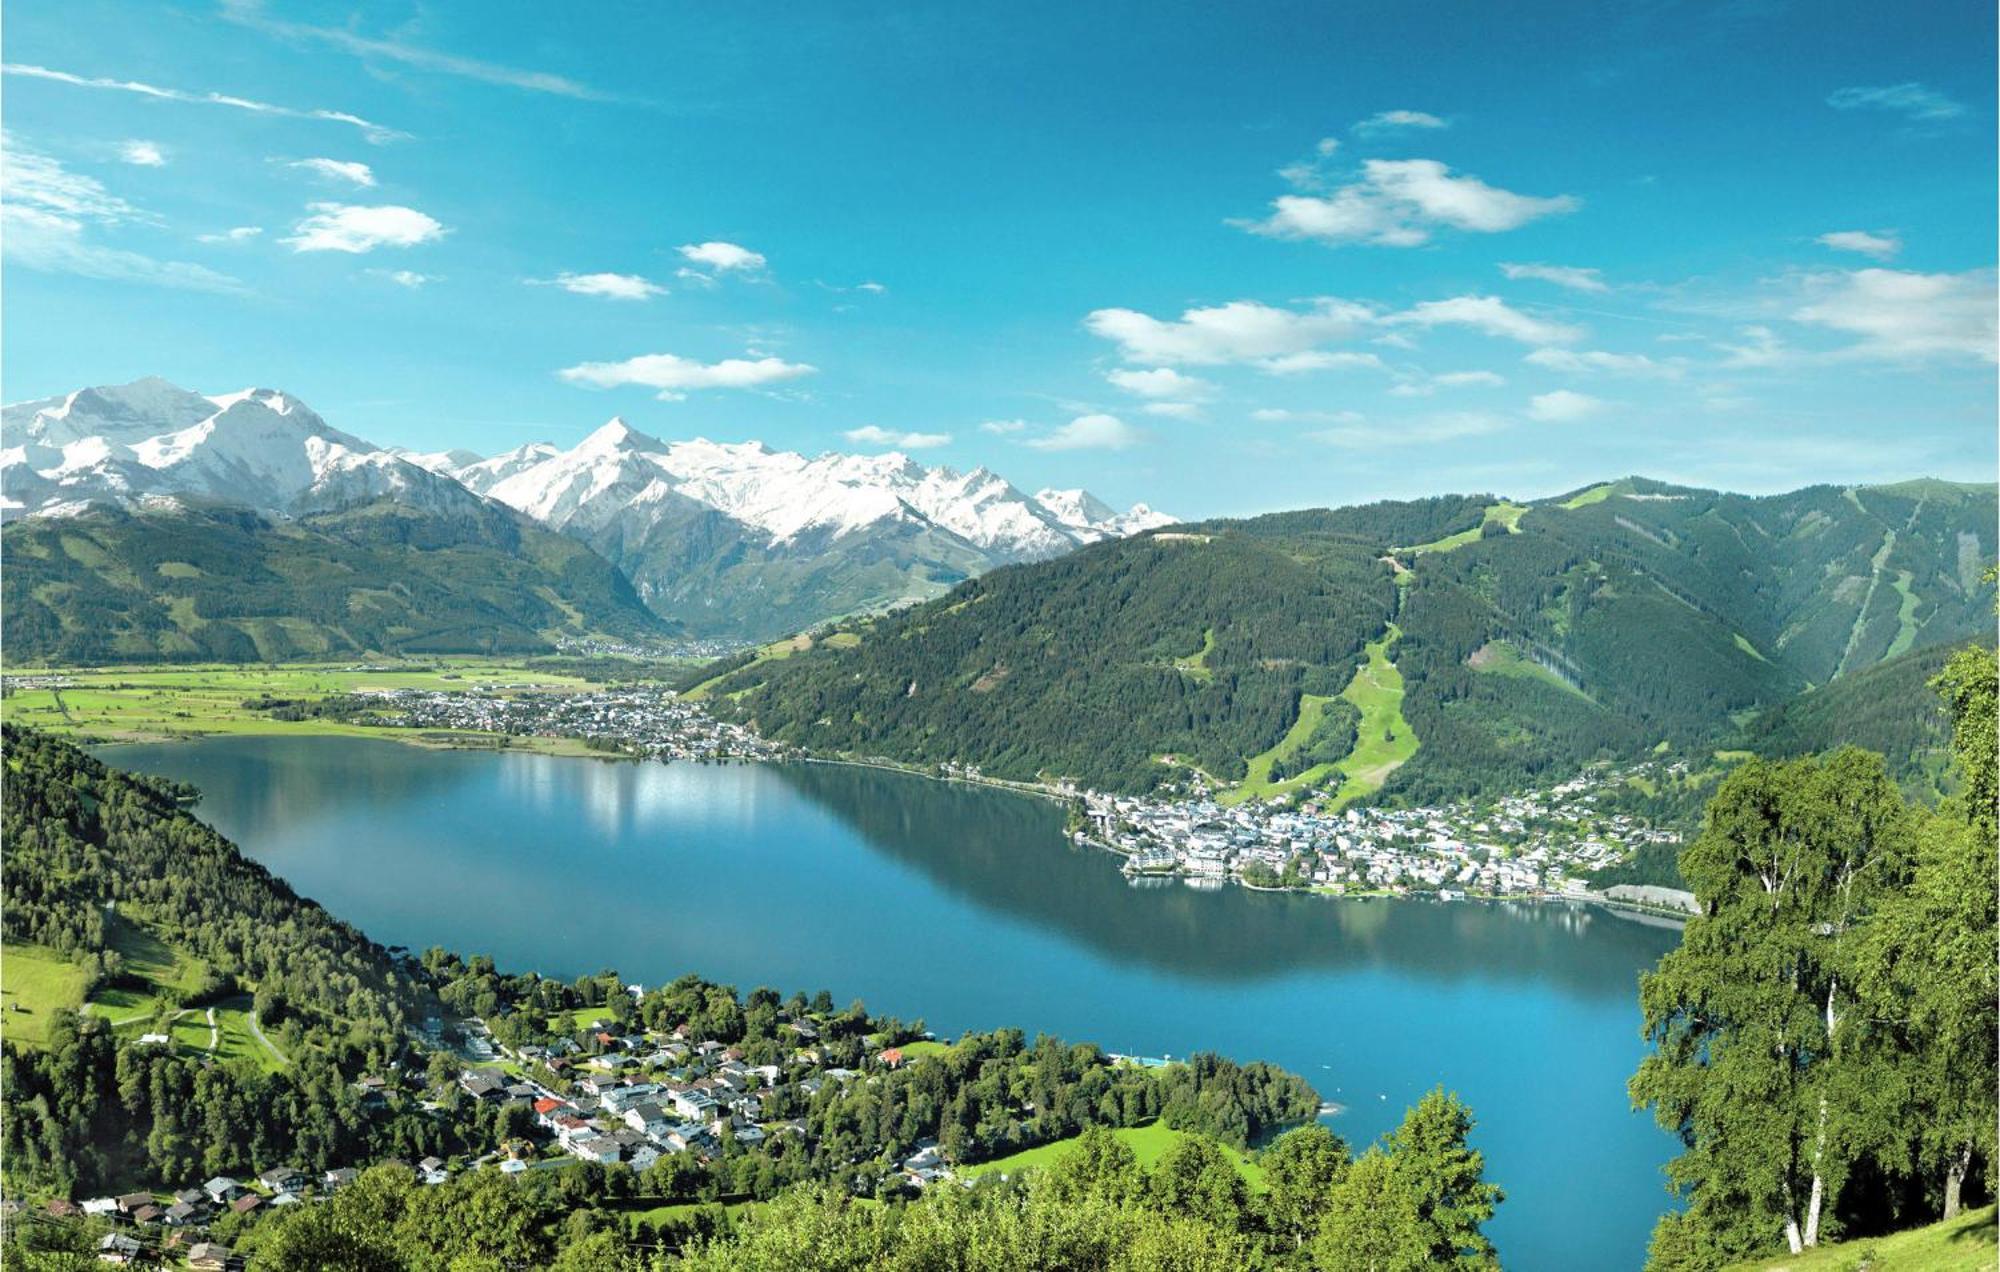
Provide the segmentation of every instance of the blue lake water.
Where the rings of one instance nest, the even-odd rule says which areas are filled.
[[[366,739],[219,738],[190,743],[102,748],[106,761],[198,784],[203,817],[299,890],[387,944],[493,954],[502,966],[567,977],[610,967],[649,985],[691,971],[740,988],[821,989],[927,1025],[941,1035],[1011,1025],[1150,1056],[1207,1050],[1289,1066],[1346,1109],[1329,1123],[1357,1145],[1392,1127],[1406,1105],[1440,1082],[1467,1098],[1479,1120],[1474,1140],[1509,1197],[1490,1229],[1509,1268],[1636,1268],[1653,1220],[1668,1203],[1659,1170],[1674,1144],[1625,1098],[1625,1081],[1641,1057],[1635,979],[1677,941],[1678,933],[1586,906],[1357,900],[1126,883],[1110,855],[1069,845],[1052,802],[873,770],[829,765],[659,765],[417,748]]]

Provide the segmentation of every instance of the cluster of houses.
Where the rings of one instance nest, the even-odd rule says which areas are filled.
[[[506,685],[469,690],[391,689],[359,691],[356,696],[378,702],[377,721],[392,727],[467,730],[522,736],[600,739],[630,753],[666,759],[765,758],[778,751],[741,726],[716,720],[700,707],[660,687],[636,686],[577,692],[538,690],[511,693]]]
[[[1327,802],[1309,799],[1294,807],[1253,802],[1227,807],[1206,796],[1168,800],[1082,792],[1084,822],[1074,837],[1122,854],[1127,875],[1177,877],[1195,886],[1219,886],[1230,879],[1269,882],[1288,875],[1296,885],[1334,892],[1427,890],[1447,900],[1469,895],[1525,897],[1586,894],[1589,873],[1624,859],[1644,843],[1679,843],[1678,833],[1646,824],[1630,814],[1599,809],[1607,791],[1634,780],[1685,773],[1685,764],[1621,768],[1599,765],[1554,787],[1485,804],[1463,803],[1431,808],[1334,810]]]

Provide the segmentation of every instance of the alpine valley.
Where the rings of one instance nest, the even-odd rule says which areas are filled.
[[[659,442],[614,419],[567,452],[539,442],[487,460],[471,453],[415,454],[379,447],[336,429],[292,396],[266,388],[208,397],[154,378],[8,406],[0,420],[0,513],[6,516],[8,651],[15,661],[281,660],[367,653],[523,652],[595,638],[644,647],[683,637],[753,641],[929,597],[994,566],[1055,556],[1079,546],[1170,522],[1142,505],[1121,516],[1081,489],[1026,495],[992,472],[927,468],[899,454],[801,456],[751,443]]]

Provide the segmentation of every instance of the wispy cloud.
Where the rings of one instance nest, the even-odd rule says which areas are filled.
[[[1380,112],[1354,124],[1353,131],[1364,135],[1404,129],[1434,130],[1448,127],[1447,120],[1427,112],[1405,109],[1394,109]]]
[[[1965,113],[1965,107],[1945,95],[1917,81],[1887,86],[1842,88],[1829,95],[1826,104],[1840,110],[1873,109],[1898,114],[1913,122],[1939,122],[1959,117]]]
[[[125,92],[175,102],[215,105],[267,115],[342,123],[358,128],[372,144],[407,138],[408,134],[375,123],[350,113],[324,109],[294,108],[212,91],[202,92],[165,88],[137,81],[127,81],[104,77],[89,77],[29,64],[0,64],[0,73],[61,83],[81,87]]]
[[[231,293],[245,290],[239,280],[197,264],[159,260],[138,252],[97,243],[90,235],[147,218],[90,176],[69,172],[55,159],[18,145],[12,136],[0,132],[0,188],[7,192],[0,204],[0,239],[7,261],[38,271],[186,289]]]
[[[617,362],[586,362],[557,372],[564,382],[598,388],[606,388],[635,385],[655,389],[660,400],[680,400],[689,391],[707,389],[742,389],[759,387],[812,374],[817,368],[804,363],[790,363],[774,356],[727,359],[710,364],[668,353],[640,355]]]
[[[527,279],[528,284],[556,286],[575,294],[624,301],[641,301],[667,294],[668,289],[639,275],[604,272],[594,273],[563,272],[553,279]]]
[[[1332,298],[1320,298],[1303,311],[1280,308],[1253,301],[1236,301],[1216,306],[1189,308],[1176,320],[1162,320],[1132,309],[1110,308],[1093,311],[1085,319],[1085,327],[1094,334],[1117,343],[1128,362],[1210,365],[1250,362],[1303,352],[1333,341],[1348,338],[1363,330],[1375,317],[1366,306]]]
[[[1144,398],[1193,400],[1205,397],[1216,387],[1208,381],[1167,368],[1143,369],[1115,369],[1106,373],[1106,381],[1127,392]]]
[[[1580,351],[1556,348],[1542,348],[1525,355],[1524,361],[1543,368],[1568,374],[1601,373],[1634,377],[1671,379],[1681,375],[1685,366],[1679,361],[1660,361],[1643,354],[1629,354],[1598,350]]]
[[[724,241],[708,241],[703,243],[681,245],[677,250],[681,256],[692,264],[705,267],[720,272],[756,272],[766,268],[767,261],[764,255],[736,244]]]
[[[884,446],[899,449],[929,449],[948,445],[952,439],[951,434],[888,430],[876,425],[867,425],[845,431],[843,435],[849,442],[866,446]]]
[[[322,157],[315,157],[292,162],[288,166],[306,171],[326,179],[348,183],[358,187],[369,188],[376,186],[377,181],[369,164],[355,161],[345,161]]]
[[[197,235],[197,241],[210,244],[246,242],[263,234],[263,228],[259,226],[238,226],[222,232]]]
[[[430,283],[442,281],[441,276],[403,269],[401,270],[373,270],[367,271],[372,275],[383,278],[399,286],[412,290],[419,289]]]
[[[1468,295],[1420,303],[1385,320],[1392,325],[1412,325],[1420,327],[1463,326],[1493,336],[1536,345],[1567,344],[1581,338],[1582,331],[1578,328],[1536,318],[1513,308],[1497,297]]]
[[[281,241],[297,252],[335,251],[359,255],[382,247],[410,247],[437,240],[447,232],[443,225],[422,211],[398,205],[363,206],[332,203],[309,204],[310,214],[295,226],[293,234]]]
[[[1506,278],[1513,280],[1535,280],[1548,282],[1569,289],[1589,293],[1603,293],[1609,290],[1598,269],[1533,263],[1520,263],[1502,262],[1499,267]]]
[[[1926,274],[1871,267],[1859,271],[1816,274],[1803,280],[1809,302],[1794,311],[1794,320],[1859,337],[1836,355],[1910,362],[1942,358],[1965,358],[1992,363],[1996,359],[1995,274],[1991,269],[1954,274]]]
[[[1355,424],[1308,432],[1305,436],[1310,440],[1343,449],[1366,450],[1404,445],[1433,445],[1497,433],[1507,428],[1510,422],[1503,416],[1478,412],[1452,412],[1411,420],[1386,421],[1379,424]]]
[[[1272,214],[1261,221],[1238,221],[1237,226],[1268,237],[1314,240],[1330,244],[1356,243],[1409,248],[1427,243],[1436,231],[1447,228],[1479,233],[1497,233],[1512,230],[1541,218],[1573,211],[1581,202],[1569,194],[1544,197],[1519,194],[1491,185],[1472,175],[1454,174],[1446,164],[1432,159],[1366,160],[1357,178],[1324,194],[1306,193],[1283,195],[1271,202]],[[1296,180],[1296,169],[1288,169],[1286,174]]]
[[[1029,426],[1025,420],[1013,419],[1009,420],[990,420],[982,422],[978,427],[981,432],[1002,436],[1017,434],[1026,430]]]
[[[482,83],[580,99],[605,100],[609,96],[567,77],[549,72],[524,69],[464,57],[392,39],[371,38],[344,27],[319,26],[274,19],[265,13],[261,0],[224,0],[221,14],[230,21],[294,42],[323,44],[366,60],[388,61],[419,70],[450,75]]]

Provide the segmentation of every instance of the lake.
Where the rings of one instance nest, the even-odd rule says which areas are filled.
[[[1303,1074],[1343,1110],[1329,1124],[1357,1145],[1393,1126],[1405,1107],[1440,1082],[1470,1101],[1489,1173],[1509,1194],[1490,1230],[1509,1268],[1608,1268],[1640,1265],[1652,1221],[1669,1203],[1658,1172],[1674,1145],[1625,1099],[1625,1081],[1641,1057],[1635,978],[1678,940],[1676,932],[1589,906],[1365,900],[1126,882],[1111,855],[1068,843],[1057,804],[1000,791],[839,765],[663,765],[417,748],[369,739],[219,738],[190,743],[100,748],[106,761],[198,784],[201,816],[298,889],[386,944],[492,954],[501,965],[569,978],[610,967],[649,985],[692,971],[739,988],[820,989],[908,1019],[921,1017],[941,1036],[1011,1025],[1148,1056],[1215,1050],[1240,1060],[1268,1059]]]

